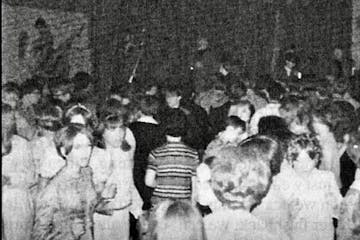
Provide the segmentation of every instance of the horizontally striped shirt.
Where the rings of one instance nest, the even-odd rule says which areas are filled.
[[[196,175],[196,169],[199,164],[199,160],[197,152],[183,143],[181,142],[169,142],[164,145],[152,151],[149,156],[149,162],[147,168],[156,171],[156,186],[153,193],[153,197],[159,198],[186,199],[190,199],[192,191],[192,177]]]

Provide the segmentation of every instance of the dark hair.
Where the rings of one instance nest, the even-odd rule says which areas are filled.
[[[270,99],[276,100],[280,100],[285,93],[286,93],[286,89],[279,83],[275,81],[271,81],[273,82],[267,86],[266,91],[268,92]]]
[[[295,64],[297,64],[297,59],[296,55],[292,52],[289,52],[285,53],[284,57],[285,61],[289,61]]]
[[[2,87],[2,91],[8,92],[12,92],[16,94],[20,97],[20,88],[18,84],[14,82],[9,82],[5,83]]]
[[[304,100],[302,97],[295,95],[288,95],[281,98],[280,102],[281,106],[280,108],[285,110],[286,111],[290,111],[294,109],[295,108],[299,109],[303,106],[304,102]]]
[[[89,73],[81,71],[82,72],[77,72],[73,78],[72,81],[75,87],[75,90],[81,90],[87,88],[89,84],[93,82],[93,78],[92,77]]]
[[[163,123],[165,130],[165,134],[170,136],[177,137],[181,137],[185,136],[187,128],[187,119],[185,113],[184,113],[179,109],[170,109],[167,114],[163,122]]]
[[[73,141],[76,136],[81,133],[81,134],[85,134],[87,136],[91,143],[93,142],[93,137],[90,131],[84,126],[80,124],[71,124],[61,129],[55,134],[54,141],[57,151],[60,156],[65,159],[68,154],[72,151],[73,145]],[[61,149],[63,146],[65,150],[65,156],[62,154]]]
[[[247,89],[246,85],[243,82],[239,81],[234,83],[230,86],[230,88],[228,94],[231,99],[235,99],[236,100],[240,98],[238,97],[243,97],[238,95],[240,89],[245,95],[247,93]]]
[[[172,83],[167,86],[166,87],[165,91],[169,93],[174,93],[178,96],[182,96],[183,94],[182,88],[177,84],[177,85],[174,83]]]
[[[262,135],[255,135],[243,141],[240,145],[243,153],[250,155],[254,155],[261,159],[264,159],[268,164],[270,168],[272,176],[277,175],[280,171],[281,165],[284,158],[284,153],[282,146],[278,140],[278,139],[270,136]]]
[[[47,24],[44,18],[40,17],[35,21],[34,27],[38,29],[40,27],[46,27],[47,25]]]
[[[240,127],[244,132],[246,129],[246,123],[238,117],[236,116],[231,115],[233,116],[229,116],[226,121],[226,125],[229,126],[234,126],[232,127],[237,128]]]
[[[53,95],[55,91],[59,91],[59,90],[65,93],[70,93],[70,95],[73,91],[73,84],[67,79],[59,78],[54,78],[50,84],[50,90]]]
[[[42,87],[40,83],[35,79],[28,79],[22,84],[21,85],[21,93],[22,97],[28,94],[30,94],[36,91],[39,91],[40,95],[41,93]]]
[[[52,104],[48,103],[44,104],[42,104],[38,107],[35,109],[38,110],[37,118],[38,126],[47,130],[54,132],[59,130],[62,126],[62,118],[63,113],[61,108]]]
[[[116,99],[110,98],[105,103],[99,110],[98,112],[100,121],[104,121],[106,117],[107,117],[110,115],[117,115],[122,117],[123,121],[125,125],[128,121],[129,114],[128,109],[121,104],[121,102]]]
[[[260,119],[258,123],[258,133],[261,134],[271,134],[272,132],[283,131],[285,132],[288,131],[287,125],[284,119],[280,117],[276,116],[265,116]]]
[[[334,101],[326,105],[317,111],[315,112],[315,116],[319,117],[329,128],[332,133],[333,133],[335,138],[337,142],[344,142],[343,136],[346,134],[353,132],[356,127],[356,116],[354,107],[350,103],[346,101]]]
[[[158,112],[159,106],[159,102],[157,98],[152,96],[144,96],[140,101],[140,110],[144,115],[151,116],[155,116]]]
[[[5,151],[4,155],[6,155],[10,153],[12,149],[12,145],[10,139],[11,141],[12,136],[16,134],[16,125],[14,112],[11,106],[7,104],[3,103],[2,104],[2,142],[5,143],[5,147],[6,151]],[[3,117],[7,114],[13,114],[14,120],[11,122],[4,121],[9,119],[6,119]]]

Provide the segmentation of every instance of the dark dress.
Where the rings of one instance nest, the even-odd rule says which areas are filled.
[[[152,123],[140,122],[132,122],[129,127],[133,133],[136,141],[136,148],[134,156],[134,165],[133,172],[134,182],[137,189],[144,203],[143,210],[148,210],[151,206],[150,198],[151,199],[153,189],[150,188],[145,185],[145,175],[147,167],[149,153],[154,149],[162,145],[166,140],[162,130],[160,126]]]
[[[226,121],[228,117],[228,113],[231,105],[232,103],[233,102],[229,101],[219,107],[215,108],[213,108],[211,107],[209,115],[209,119],[212,129],[212,135],[215,136],[221,131],[225,129],[226,125]]]

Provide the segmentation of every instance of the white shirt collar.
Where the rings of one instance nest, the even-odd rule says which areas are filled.
[[[158,124],[158,122],[151,116],[142,116],[137,120],[138,122],[149,123],[154,124]]]

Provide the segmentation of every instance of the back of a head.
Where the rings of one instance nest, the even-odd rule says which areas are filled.
[[[286,92],[286,89],[279,83],[275,81],[272,81],[270,85],[269,83],[266,89],[269,95],[269,97],[272,101],[273,100],[279,101]]]
[[[227,126],[231,126],[235,128],[240,128],[244,131],[246,131],[246,125],[245,121],[241,120],[238,116],[234,116],[232,115],[228,117],[226,123]]]
[[[156,97],[152,96],[144,96],[140,99],[140,103],[139,105],[141,113],[147,116],[153,116],[157,115],[159,107],[159,101]]]
[[[258,125],[258,133],[264,135],[278,132],[282,131],[287,132],[288,130],[287,124],[283,118],[276,116],[265,116],[260,119]]]
[[[82,72],[77,72],[73,78],[72,81],[75,87],[75,90],[81,90],[86,88],[89,84],[93,82],[92,76],[89,73],[85,72],[84,72],[80,71]]]
[[[40,92],[38,93],[40,94],[42,90],[42,87],[38,80],[34,78],[30,79],[28,79],[23,83],[21,85],[21,95],[23,96],[27,94],[30,94],[36,91]]]
[[[264,135],[255,135],[246,140],[242,142],[240,146],[242,150],[241,152],[246,155],[252,155],[256,156],[256,158],[265,160],[268,164],[270,168],[272,176],[273,176],[279,173],[282,162],[284,155],[284,150],[280,141],[276,136]]]
[[[187,123],[187,119],[185,113],[184,113],[179,109],[169,109],[164,119],[163,123],[162,123],[165,129],[165,134],[169,136],[176,137],[183,137],[186,133]]]
[[[190,202],[177,200],[175,201],[164,201],[157,207],[153,217],[150,222],[150,239],[153,240],[206,240],[205,236],[202,217],[196,208],[192,206]]]
[[[232,147],[226,147],[218,152],[214,158],[210,166],[211,170],[211,186],[219,201],[225,206],[232,209],[242,209],[249,211],[257,204],[259,203],[266,194],[270,184],[271,173],[267,159],[260,154],[255,154],[251,151],[243,151],[242,148]]]
[[[247,88],[245,84],[243,82],[239,81],[231,85],[229,90],[228,94],[231,99],[235,100],[235,101],[240,99],[244,96],[245,96],[247,92]]]
[[[348,134],[354,131],[356,127],[356,115],[354,107],[350,103],[346,101],[334,101],[325,105],[320,109],[315,112],[315,116],[319,118],[324,123],[328,126],[330,130],[334,135],[337,142],[344,142],[344,135]]]

